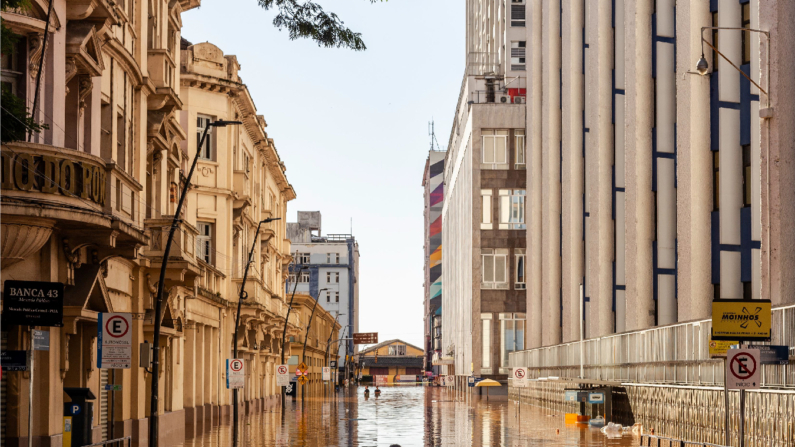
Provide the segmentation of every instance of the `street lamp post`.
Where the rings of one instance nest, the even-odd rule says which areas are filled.
[[[338,317],[341,315],[346,315],[336,311],[336,315],[335,318],[334,323],[331,328],[329,336],[327,342],[325,365],[325,366],[329,367],[329,359],[328,361],[329,353],[329,348],[333,334],[333,330],[335,325],[336,325]],[[333,383],[331,379],[331,375],[330,374],[330,379],[329,381]]]
[[[302,271],[309,268],[306,266],[301,266],[296,272],[296,279],[294,287],[291,298],[289,303],[286,317],[283,329],[282,341],[281,346],[281,364],[283,365],[285,362],[284,355],[285,357],[285,339],[288,322],[291,311],[294,298],[297,288],[298,283],[298,279]],[[282,390],[281,397],[281,402],[282,414],[284,414],[285,400],[285,394]]]
[[[237,359],[238,353],[238,332],[240,317],[242,301],[247,299],[247,293],[245,287],[249,270],[256,245],[259,232],[263,223],[268,223],[282,219],[281,218],[268,218],[259,222],[257,228],[251,248],[248,257],[240,290],[234,329],[234,342],[233,359]],[[238,433],[238,390],[236,387],[233,391],[233,445],[237,445]]]
[[[158,411],[159,403],[158,399],[159,389],[159,350],[161,327],[162,298],[164,289],[166,270],[174,235],[181,221],[180,215],[198,159],[210,127],[222,127],[243,124],[239,121],[233,121],[217,120],[206,127],[197,146],[197,151],[192,163],[177,205],[164,250],[155,303],[154,322],[154,331],[152,369],[149,435],[149,447],[158,447]]]
[[[318,291],[317,295],[307,326],[304,339],[304,344],[302,354],[302,362],[305,363],[305,354],[308,336],[309,331],[311,327],[312,320],[320,297],[321,292],[329,289],[323,288]],[[304,401],[305,391],[305,385],[302,385],[302,405]]]
[[[326,353],[326,363],[328,363],[329,351],[330,346],[334,343],[341,342],[339,341],[346,340],[351,340],[351,338],[346,338],[342,337],[338,339],[333,341],[329,341],[327,344]],[[333,387],[336,387],[336,370],[335,372],[335,378],[334,382]],[[335,370],[339,368],[335,367]],[[344,330],[343,333],[344,335]]]

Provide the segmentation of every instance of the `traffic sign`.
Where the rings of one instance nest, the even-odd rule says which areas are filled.
[[[132,315],[129,313],[100,313],[98,316],[98,344],[97,367],[101,369],[130,369],[132,362]]]
[[[298,377],[298,383],[302,384],[300,385],[305,385],[306,381],[307,383],[307,378],[305,376],[302,376]]]
[[[354,344],[378,344],[378,332],[372,332],[370,333],[354,333],[353,338]]]
[[[331,368],[329,367],[323,367],[322,370],[322,375],[323,381],[327,381],[331,380]]]
[[[276,369],[277,379],[277,386],[288,386],[290,381],[289,374],[288,365],[277,365]]]
[[[741,390],[748,389],[759,389],[761,372],[760,351],[757,349],[730,349],[727,354],[727,389],[737,389]]]
[[[711,358],[725,358],[729,349],[733,345],[738,345],[739,341],[735,340],[731,341],[717,340],[710,340],[709,345],[709,352]]]
[[[478,377],[470,376],[468,379],[468,386],[471,387],[475,387],[477,383],[485,379]]]
[[[513,377],[512,375],[513,382],[513,386],[522,388],[527,386],[527,368],[522,367],[513,368]]]
[[[245,377],[244,363],[242,359],[227,359],[226,363],[227,381],[227,389],[239,389],[244,387]]]
[[[771,300],[713,300],[712,305],[712,340],[747,341],[770,341],[771,335]]]
[[[300,371],[305,372],[308,370],[308,366],[303,362],[302,362],[298,365],[297,369],[302,370]]]

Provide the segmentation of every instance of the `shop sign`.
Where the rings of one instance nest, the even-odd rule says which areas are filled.
[[[712,340],[737,341],[769,341],[771,336],[771,300],[714,300],[712,306]]]
[[[2,326],[8,326],[12,325],[29,326],[58,327],[63,326],[63,302],[64,284],[56,282],[20,281],[12,280],[6,280],[4,284]]]
[[[720,340],[710,340],[709,345],[709,352],[711,358],[726,358],[727,352],[731,347],[731,346],[739,344],[739,341],[735,340],[728,341]]]
[[[750,344],[745,348],[752,349],[758,349],[760,352],[760,363],[764,365],[766,364],[775,365],[789,365],[789,346],[763,345],[758,345]]]
[[[0,155],[2,162],[2,189],[55,194],[71,197],[79,197],[104,206],[106,197],[106,169],[99,164],[51,155],[41,155],[26,153],[15,153],[4,150]]]

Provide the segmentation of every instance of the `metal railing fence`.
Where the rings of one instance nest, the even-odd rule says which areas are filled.
[[[657,383],[699,385],[722,385],[724,381],[724,360],[710,358],[709,347],[711,328],[711,319],[704,319],[584,340],[584,374],[586,379],[605,380],[633,383]],[[511,367],[527,367],[530,378],[548,377],[577,378],[580,374],[580,342],[571,342],[553,346],[530,349],[508,354]],[[795,354],[795,305],[775,307],[772,312],[772,335],[770,344],[790,346],[790,358]],[[795,388],[795,364],[785,365],[763,365],[762,378],[763,386]]]
[[[671,438],[647,434],[642,434],[640,440],[640,446],[643,447],[726,447],[726,446],[705,442],[700,442],[679,440]]]

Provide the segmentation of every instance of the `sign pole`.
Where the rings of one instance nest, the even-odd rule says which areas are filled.
[[[35,343],[33,334],[34,330],[34,326],[30,326],[30,331],[31,335],[30,342],[30,369],[29,392],[28,424],[28,447],[33,447],[32,419],[33,394],[34,384],[34,364],[35,354],[34,343]]]
[[[744,447],[745,445],[744,435],[745,411],[745,390],[740,388],[739,395],[739,443],[739,447]],[[741,343],[740,348],[742,349],[745,343]],[[761,365],[757,365],[757,368],[761,368]]]
[[[730,408],[728,390],[728,359],[726,356],[724,359],[724,393],[725,415],[725,445],[729,447],[730,437]]]
[[[115,390],[112,385],[111,392],[112,402],[110,418],[110,425],[109,429],[110,435],[110,439],[115,439],[114,434],[115,409]],[[111,381],[113,386],[115,384],[115,369],[111,369]]]

